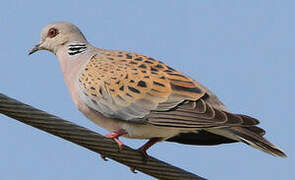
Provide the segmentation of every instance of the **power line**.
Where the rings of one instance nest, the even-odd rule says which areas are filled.
[[[62,119],[58,117],[37,109],[31,106],[22,103],[16,100],[6,96],[0,93],[0,113],[24,123],[49,133],[62,138],[71,142],[77,144],[111,159],[149,175],[159,179],[168,180],[205,180],[204,178],[159,160],[150,156],[145,161],[143,158],[141,153],[127,146],[125,146],[119,153],[117,143],[97,133],[68,121]]]

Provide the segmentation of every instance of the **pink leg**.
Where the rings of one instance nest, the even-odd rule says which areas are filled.
[[[152,139],[148,139],[150,140],[138,149],[141,153],[142,152],[146,159],[148,156],[146,152],[148,149],[156,143],[162,140],[160,139],[162,138],[150,138]]]
[[[128,132],[123,129],[120,129],[120,130],[112,132],[109,132],[111,133],[105,135],[104,137],[112,139],[118,144],[120,150],[122,150],[124,145],[119,139],[119,137],[123,135],[128,134]],[[102,154],[100,155],[103,160],[106,161],[107,161],[106,156]]]
[[[128,132],[123,129],[120,129],[120,130],[112,132],[108,133],[110,134],[105,135],[106,138],[109,138],[114,140],[118,145],[120,150],[122,150],[122,149],[124,145],[119,139],[119,137],[123,135],[128,134]]]

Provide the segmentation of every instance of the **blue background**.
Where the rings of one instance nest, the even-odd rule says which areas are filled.
[[[29,57],[26,52],[39,41],[41,29],[47,24],[54,21],[68,21],[78,25],[90,42],[99,48],[127,50],[145,54],[160,60],[200,81],[216,93],[232,112],[248,114],[261,120],[261,126],[267,130],[266,137],[277,145],[283,148],[289,157],[285,159],[270,156],[241,143],[208,147],[190,146],[164,142],[156,145],[149,150],[150,154],[160,159],[210,179],[237,179],[241,180],[258,179],[291,179],[295,165],[294,121],[295,63],[294,47],[295,37],[294,9],[295,1],[277,1],[269,0],[247,1],[188,1],[164,0],[138,1],[134,0],[124,1],[103,0],[99,1],[53,1],[3,1],[0,7],[0,50],[0,92],[46,111],[103,134],[107,132],[89,121],[74,107],[64,83],[57,59],[53,54],[43,51]],[[127,167],[112,161],[105,162],[100,159],[99,155],[83,148],[1,115],[0,116],[0,169],[1,179],[9,180],[16,179],[40,179],[47,180],[58,179],[153,179],[141,173],[133,175]],[[122,139],[125,143],[133,147],[139,147],[145,141]]]

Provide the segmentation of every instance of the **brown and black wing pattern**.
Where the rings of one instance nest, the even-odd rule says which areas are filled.
[[[85,103],[92,108],[100,112],[106,116],[124,120],[131,120],[143,118],[153,110],[165,111],[175,107],[179,104],[186,100],[196,100],[202,97],[206,92],[192,79],[162,63],[162,62],[146,56],[124,51],[98,50],[97,54],[91,58],[82,71],[79,77],[79,84],[82,90],[81,96]],[[142,119],[138,121],[144,121]]]
[[[234,114],[216,108],[211,105],[201,98],[195,101],[185,101],[174,108],[167,111],[153,111],[147,116],[148,122],[156,126],[168,127],[173,128],[191,129],[212,128],[222,128],[236,126],[253,126],[258,124],[260,122],[255,119],[246,115]]]

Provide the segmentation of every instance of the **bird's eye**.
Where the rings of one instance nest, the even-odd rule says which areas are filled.
[[[47,36],[51,38],[53,38],[58,34],[58,30],[55,28],[50,28],[48,31],[48,32]]]

